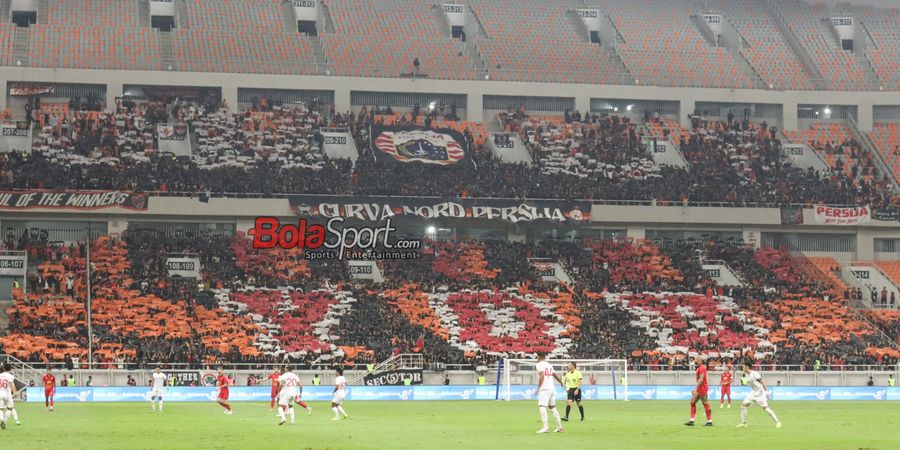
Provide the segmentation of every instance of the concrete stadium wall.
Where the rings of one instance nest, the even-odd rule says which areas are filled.
[[[878,105],[900,105],[900,91],[850,91],[787,91],[748,89],[722,89],[640,86],[485,81],[481,80],[445,80],[319,76],[169,72],[165,71],[139,71],[0,67],[0,87],[11,81],[106,84],[109,104],[122,95],[126,84],[166,86],[221,86],[224,100],[232,107],[238,106],[238,88],[302,89],[334,91],[336,111],[347,111],[351,109],[351,92],[354,86],[364,86],[366,91],[393,92],[431,92],[467,95],[466,109],[469,120],[482,121],[491,119],[484,114],[483,99],[485,95],[528,96],[536,92],[545,92],[554,97],[571,97],[575,99],[575,107],[580,111],[589,110],[591,98],[679,101],[682,124],[688,125],[687,113],[694,111],[696,102],[751,103],[763,103],[783,105],[782,129],[798,130],[797,108],[799,104],[836,104],[857,106],[859,113],[857,120],[861,129],[865,131],[871,130],[873,122],[873,106]],[[0,110],[6,108],[7,100],[6,95],[0,95]]]

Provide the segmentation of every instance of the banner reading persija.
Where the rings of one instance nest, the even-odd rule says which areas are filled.
[[[867,223],[871,220],[871,210],[868,206],[850,207],[837,207],[817,206],[815,209],[815,219],[817,223],[829,225],[857,225]]]
[[[444,166],[454,166],[466,160],[468,152],[466,140],[461,133],[448,129],[418,129],[410,127],[390,127],[374,126],[372,130],[372,146],[375,150],[376,160],[380,161],[394,161],[404,163],[419,163]]]
[[[591,203],[585,201],[523,200],[501,199],[450,198],[349,197],[304,195],[294,195],[290,197],[291,208],[300,216],[330,218],[339,217],[370,222],[380,222],[392,217],[417,217],[425,219],[454,218],[488,220],[499,220],[514,223],[527,223],[544,221],[576,225],[590,223]]]

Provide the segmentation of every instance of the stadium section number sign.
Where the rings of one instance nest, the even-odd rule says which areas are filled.
[[[2,136],[7,136],[24,137],[28,135],[28,129],[17,128],[9,127],[4,127],[2,130]]]
[[[26,265],[25,256],[7,255],[3,256],[0,256],[0,275],[15,276],[24,276],[26,273]]]
[[[870,278],[870,274],[868,270],[852,270],[851,272],[858,278],[867,280]]]
[[[853,24],[853,19],[850,17],[836,17],[831,19],[834,26],[852,26]]]
[[[371,266],[367,265],[359,264],[355,264],[351,262],[349,265],[350,275],[372,275],[373,271]]]
[[[166,262],[166,267],[170,277],[195,278],[200,278],[200,262],[198,257],[169,257]]]
[[[323,136],[323,141],[324,145],[347,145],[347,140],[346,136]]]

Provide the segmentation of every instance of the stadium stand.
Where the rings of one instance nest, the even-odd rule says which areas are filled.
[[[783,16],[788,28],[794,33],[824,79],[827,88],[835,90],[866,90],[875,88],[874,75],[864,68],[865,60],[853,55],[853,53],[841,49],[839,43],[829,29],[829,22],[825,21],[831,17],[828,7],[822,4],[809,4],[796,0],[790,0],[773,4],[774,9]]]
[[[804,264],[800,266],[814,279],[818,279],[826,285],[830,285],[832,294],[836,296],[842,293],[846,294],[849,288],[845,282],[840,278],[841,265],[833,258],[827,257],[809,257],[805,260],[809,262],[809,265]]]
[[[0,65],[12,65],[16,62],[13,60],[16,28],[8,23],[0,23]]]
[[[895,286],[900,286],[900,263],[893,261],[879,261],[875,262],[876,266],[893,282]]]
[[[96,343],[95,358],[109,365],[129,364],[139,361],[163,360],[213,363],[219,358],[252,358],[259,354],[252,344],[260,330],[249,321],[182,299],[167,300],[151,293],[143,293],[137,288],[150,289],[146,278],[139,283],[129,274],[131,267],[126,243],[120,239],[104,237],[94,242],[92,250],[92,289],[94,296],[92,315]],[[18,348],[14,356],[35,361],[46,360],[60,360],[65,357],[85,358],[87,349],[84,297],[75,298],[59,293],[58,285],[44,278],[41,289],[31,290],[27,297],[19,293],[9,314],[11,335],[0,339],[4,348]],[[155,289],[172,293],[170,284],[177,283],[166,279],[159,279]],[[43,339],[21,341],[24,334],[43,337]],[[68,336],[72,341],[59,341],[58,336]]]
[[[296,29],[286,29],[281,14],[283,2],[275,0],[253,2],[235,2],[213,3],[198,1],[186,1],[187,22],[190,27],[176,28],[172,33],[174,57],[180,70],[198,72],[297,74],[316,74],[323,71],[316,65],[314,45],[319,45],[308,37],[299,34]]]
[[[895,199],[868,154],[857,147],[842,124],[815,125],[808,131],[787,134],[788,138],[809,142],[834,163],[835,171],[829,179],[787,165],[764,123],[699,121],[691,131],[666,118],[632,125],[621,117],[589,114],[579,120],[523,115],[515,119],[503,119],[506,128],[519,131],[536,159],[536,165],[504,164],[476,143],[485,133],[484,125],[445,120],[442,125],[461,130],[471,145],[470,156],[474,164],[463,170],[446,170],[418,165],[403,165],[390,168],[400,177],[389,182],[383,175],[384,167],[373,159],[368,126],[375,123],[373,114],[336,114],[329,119],[307,105],[235,113],[220,109],[219,104],[180,101],[169,104],[164,101],[118,107],[116,112],[73,111],[64,103],[46,104],[38,118],[41,125],[30,159],[16,153],[1,155],[7,175],[0,180],[1,186],[21,188],[131,189],[143,191],[233,193],[241,192],[382,195],[448,195],[488,197],[575,198],[668,202],[779,203],[810,203],[892,205]],[[174,161],[157,152],[155,122],[187,122],[197,140],[197,152],[188,163]],[[343,126],[351,128],[361,156],[353,168],[348,160],[330,160],[321,153],[319,128],[326,126]],[[684,169],[654,165],[639,140],[648,135],[672,138],[690,163],[690,176]],[[690,179],[700,175],[719,184],[695,184]]]
[[[320,72],[313,60],[314,51],[312,45],[306,37],[295,34],[273,34],[250,31],[243,33],[213,29],[201,29],[192,28],[173,32],[174,56],[180,69],[191,72],[252,73],[259,72],[261,67],[265,68],[266,73],[314,75]]]
[[[657,369],[683,365],[689,348],[705,352],[717,364],[750,351],[764,363],[811,366],[816,358],[835,369],[848,364],[892,364],[894,355],[875,328],[838,297],[827,294],[829,287],[803,268],[803,263],[781,249],[759,249],[726,242],[669,242],[660,247],[649,241],[546,241],[536,245],[494,241],[428,242],[433,258],[391,262],[399,267],[385,268],[386,282],[382,285],[331,284],[315,269],[312,278],[292,283],[243,272],[234,243],[245,237],[177,238],[157,233],[129,231],[125,240],[105,237],[95,241],[95,332],[101,335],[94,355],[109,364],[138,364],[178,357],[193,364],[211,364],[217,361],[261,362],[288,359],[304,367],[338,362],[352,366],[403,351],[424,352],[431,362],[480,364],[500,353],[526,354],[541,349],[559,356],[586,357],[599,350],[631,359],[634,364]],[[0,339],[0,346],[21,357],[54,360],[85,356],[83,285],[76,283],[74,297],[61,291],[66,282],[48,280],[60,274],[78,279],[84,246],[59,247],[31,244],[35,255],[47,255],[42,277],[31,276],[28,299],[20,294],[10,311],[10,334]],[[538,281],[526,257],[555,255],[599,288],[588,290],[579,280],[571,287]],[[743,288],[716,289],[696,267],[697,250],[711,258],[724,258],[749,284]],[[506,278],[433,276],[429,265],[450,266],[449,260],[471,264],[472,252],[483,252],[475,259],[508,273]],[[203,262],[203,280],[179,282],[164,275],[165,256],[194,251]],[[158,333],[159,319],[179,325],[167,337]],[[581,259],[578,254],[594,255],[593,261]]]
[[[891,170],[895,180],[900,179],[900,124],[892,123],[875,124],[868,136],[879,152],[888,169]]]
[[[703,3],[716,12],[721,12],[747,42],[747,46],[741,50],[754,69],[767,84],[777,89],[790,89],[807,90],[815,87],[801,61],[791,48],[772,17],[767,14],[765,6],[760,0],[708,0]]]
[[[862,294],[841,280],[839,259],[744,243],[737,240],[594,238],[559,240],[534,238],[550,234],[624,236],[626,231],[514,225],[519,242],[472,238],[493,233],[474,223],[445,241],[426,240],[419,259],[379,261],[384,283],[358,282],[342,261],[308,260],[301,249],[258,251],[241,231],[185,236],[133,228],[86,243],[56,242],[8,235],[3,248],[28,252],[27,294],[16,288],[0,342],[1,351],[31,362],[83,361],[89,356],[86,299],[91,288],[95,359],[107,367],[144,367],[149,363],[180,361],[197,368],[222,362],[255,364],[289,362],[304,368],[373,363],[404,352],[422,353],[429,364],[489,365],[500,355],[528,356],[540,350],[560,358],[627,357],[635,368],[683,369],[692,350],[709,356],[714,365],[748,354],[768,365],[837,369],[858,364],[897,366],[900,316],[889,310],[856,311]],[[704,205],[777,207],[819,204],[898,208],[900,196],[844,122],[814,123],[806,130],[782,132],[764,121],[707,119],[692,111],[644,112],[644,118],[574,111],[511,111],[496,116],[502,130],[519,135],[533,158],[530,165],[500,162],[486,146],[493,123],[458,119],[456,105],[383,112],[379,104],[337,112],[332,100],[277,102],[257,95],[243,112],[215,95],[141,94],[126,85],[110,88],[112,108],[103,110],[104,99],[29,96],[25,122],[34,128],[32,147],[0,154],[0,190],[121,190],[184,197],[270,197],[285,194],[575,200],[654,207]],[[792,1],[771,5],[763,0],[644,0],[597,3],[602,19],[614,25],[615,43],[589,44],[574,12],[586,1],[472,0],[465,13],[477,21],[478,35],[467,41],[447,35],[440,6],[419,0],[327,1],[328,24],[318,37],[301,35],[291,27],[290,4],[281,0],[179,1],[179,26],[164,37],[140,18],[143,1],[51,1],[28,31],[0,23],[0,65],[14,65],[25,41],[26,67],[393,77],[476,80],[486,73],[493,80],[745,89],[749,88],[861,90],[898,89],[898,10],[853,8],[869,38],[864,57],[840,50],[824,19],[842,8]],[[469,146],[465,161],[451,168],[376,160],[369,130],[378,125],[456,129]],[[698,27],[698,12],[721,11],[743,38],[740,51],[715,46]],[[896,123],[882,123],[868,133],[896,180],[900,175],[900,134]],[[782,155],[781,138],[810,145],[830,166],[826,174],[796,168]],[[346,127],[358,145],[359,161],[330,159],[324,151],[323,128]],[[644,139],[671,140],[686,159],[687,168],[656,164]],[[195,254],[203,264],[200,280],[168,277],[167,256]],[[194,152],[176,157],[160,149],[161,125],[185,130]],[[723,289],[702,267],[707,259],[723,260],[743,283]],[[877,261],[878,268],[900,285],[900,268],[896,261]],[[548,281],[547,266],[558,262],[572,282]],[[767,219],[747,233],[776,233],[777,219]],[[164,67],[162,42],[171,38],[173,68]],[[23,97],[11,94],[10,108],[21,108]],[[4,122],[21,115],[10,110],[0,113]],[[783,214],[781,231],[796,231]],[[91,250],[91,280],[83,273]],[[637,235],[668,232],[648,227]]]
[[[487,67],[492,79],[504,81],[542,81],[607,84],[632,84],[633,80],[609,44],[602,46],[588,42],[585,36],[579,36],[571,25],[571,20],[567,15],[577,5],[573,2],[543,2],[535,0],[517,1],[504,0],[500,1],[484,0],[470,3],[474,12],[488,32],[488,36],[478,40],[476,46]],[[534,38],[522,38],[522,24],[527,24],[529,32]]]
[[[881,89],[896,90],[900,85],[900,38],[897,32],[897,24],[900,19],[900,9],[889,9],[873,8],[855,5],[839,5],[842,11],[848,11],[853,15],[860,18],[863,27],[869,39],[865,52],[871,65],[877,76]]]
[[[609,2],[604,6],[626,42],[617,46],[617,50],[628,69],[640,84],[668,86],[747,88],[760,87],[761,83],[746,63],[727,49],[712,47],[702,36],[696,26],[690,19],[690,15],[697,13],[694,1],[678,0],[661,3],[645,0],[632,2]],[[648,17],[647,10],[653,10],[658,13]]]
[[[421,60],[420,76],[442,79],[475,79],[486,72],[493,80],[733,88],[814,89],[818,83],[835,90],[895,89],[898,85],[897,54],[900,42],[895,33],[897,9],[812,5],[798,0],[767,8],[762,1],[712,0],[705,3],[690,1],[601,2],[599,12],[615,26],[616,42],[589,43],[572,11],[585,5],[579,2],[542,2],[476,1],[467,5],[481,30],[467,42],[449,36],[439,6],[419,0],[328,2],[323,6],[329,23],[315,36],[306,36],[290,26],[289,9],[279,0],[210,3],[188,0],[179,6],[173,31],[157,31],[142,17],[139,0],[77,2],[64,0],[49,3],[37,24],[30,26],[22,64],[31,66],[96,69],[169,70],[196,72],[304,74],[390,77],[411,76],[413,59]],[[848,11],[860,18],[870,44],[859,55],[842,50],[822,20],[839,11]],[[717,47],[704,36],[692,18],[704,10],[722,13],[744,41],[739,50]],[[16,65],[16,28],[8,24],[0,25],[0,65]],[[809,74],[797,52],[807,53],[817,73]],[[802,48],[795,48],[777,23],[781,20]]]
[[[419,76],[442,79],[475,79],[475,69],[462,42],[447,36],[442,36],[435,24],[435,7],[416,0],[402,0],[376,1],[365,0],[350,2],[329,2],[328,7],[335,29],[334,33],[323,33],[321,37],[323,46],[336,75],[384,77]],[[412,66],[415,58],[422,64],[418,70]]]
[[[872,177],[876,170],[870,154],[862,151],[859,144],[852,138],[849,130],[845,125],[837,123],[815,123],[809,129],[797,131],[785,131],[785,136],[792,142],[807,144],[823,157],[833,171],[846,173],[853,181],[865,177]]]
[[[735,246],[711,246],[710,256],[727,261],[731,267],[737,270],[744,280],[763,290],[752,295],[757,298],[741,303],[751,315],[750,320],[758,326],[770,330],[768,340],[779,347],[779,359],[788,364],[799,364],[809,368],[814,359],[835,368],[868,360],[876,353],[893,352],[880,341],[880,332],[849,305],[849,299],[829,295],[830,286],[803,270],[803,262],[796,259],[782,249],[764,248],[757,250]]]
[[[47,3],[46,22],[29,26],[28,63],[33,66],[90,69],[112,69],[161,70],[160,50],[156,30],[140,26],[138,15],[138,1],[132,0],[112,2],[95,1],[81,2],[65,0]]]

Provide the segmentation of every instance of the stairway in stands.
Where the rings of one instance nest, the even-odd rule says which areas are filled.
[[[21,65],[28,65],[29,34],[29,29],[27,28],[17,27],[16,29],[13,55],[16,62],[21,62]]]
[[[177,65],[174,56],[174,49],[171,32],[157,31],[159,47],[160,49],[160,58],[164,69],[171,67],[171,70],[177,70]]]
[[[178,28],[186,29],[190,27],[189,15],[187,10],[187,6],[184,0],[175,0],[175,9],[176,23]]]
[[[10,0],[0,0],[0,17],[7,18],[11,17],[10,16]]]
[[[144,28],[148,28],[151,26],[150,13],[150,9],[149,0],[140,0],[138,12],[139,16],[139,22],[140,26]]]
[[[38,6],[37,17],[37,23],[41,24],[45,24],[48,22],[49,12],[48,14],[49,8],[49,4],[50,4],[49,0],[39,0]]]
[[[7,328],[8,328],[9,322],[7,311],[8,308],[12,307],[13,303],[12,301],[0,301],[0,333],[4,333]]]
[[[284,30],[287,32],[298,32],[298,23],[292,2],[281,2],[281,15],[284,22]]]

